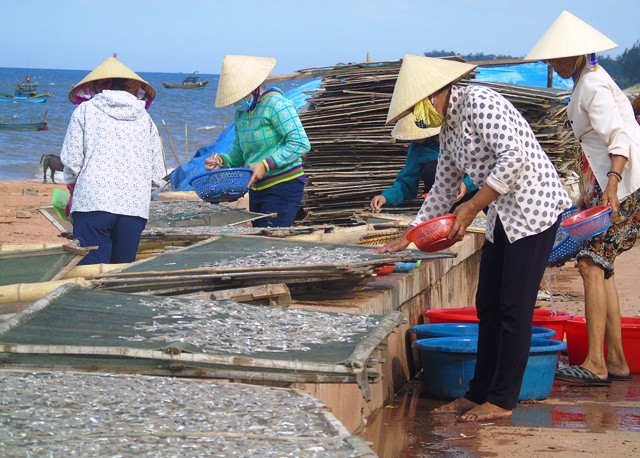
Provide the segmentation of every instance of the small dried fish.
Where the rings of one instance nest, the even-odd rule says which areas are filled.
[[[148,321],[137,321],[132,327],[136,332],[131,336],[120,336],[122,340],[136,342],[144,341],[157,342],[179,342],[195,346],[206,352],[217,354],[244,354],[269,353],[299,351],[309,351],[312,346],[336,343],[349,343],[372,330],[379,323],[375,316],[342,313],[330,313],[292,309],[274,308],[241,304],[231,301],[218,301],[190,300],[174,297],[145,297],[140,299],[141,304],[152,309],[154,316]]]
[[[6,371],[0,373],[0,384],[3,393],[0,402],[0,456],[50,457],[71,456],[137,456],[152,457],[163,456],[262,457],[295,456],[315,457],[326,456],[346,457],[375,456],[358,437],[349,435],[315,398],[293,390],[223,382],[186,380],[167,377],[120,376],[66,373],[29,373]]]

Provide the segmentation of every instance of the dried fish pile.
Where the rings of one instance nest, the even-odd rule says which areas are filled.
[[[374,457],[374,453],[359,437],[353,436],[313,397],[294,390],[237,384],[195,381],[165,377],[143,377],[77,374],[73,373],[29,373],[6,371],[0,373],[2,392],[0,423],[0,455],[49,457],[80,456],[94,457],[141,456],[279,457],[288,456],[321,457]]]
[[[353,212],[368,207],[371,198],[392,184],[398,171],[404,166],[409,142],[397,142],[391,136],[392,126],[385,126],[388,108],[401,61],[352,66],[325,74],[320,89],[308,100],[309,108],[300,114],[313,149],[304,158],[305,172],[309,178],[302,205],[306,215],[302,221],[306,224],[330,223],[345,225],[353,224]],[[489,85],[509,99],[530,123],[538,139],[563,177],[578,169],[579,147],[568,124],[563,101],[568,95],[568,91],[489,83]],[[420,205],[419,195],[416,199],[397,208],[385,208],[386,213],[416,213]]]
[[[294,351],[308,352],[312,346],[335,343],[353,343],[356,336],[361,336],[369,332],[378,324],[378,320],[371,316],[341,313],[322,313],[311,311],[242,305],[232,301],[210,301],[194,300],[188,301],[175,298],[155,298],[151,300],[140,300],[141,304],[152,309],[155,314],[151,320],[136,322],[133,328],[138,334],[119,337],[126,341],[153,342],[179,342],[194,346],[205,352],[217,354],[233,354],[252,355],[258,353],[278,353]]]
[[[227,268],[238,267],[254,267],[300,265],[298,266],[313,265],[343,265],[365,263],[375,258],[373,254],[360,249],[353,249],[342,247],[330,249],[320,246],[293,246],[284,247],[274,247],[246,256],[220,260],[213,263],[205,263],[200,267],[223,267]]]

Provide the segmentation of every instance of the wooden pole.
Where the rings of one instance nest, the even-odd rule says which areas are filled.
[[[185,122],[184,128],[185,138],[185,162],[188,162],[189,158],[188,138],[188,125],[186,121]]]
[[[171,150],[174,157],[177,162],[177,166],[178,165],[182,164],[175,150],[170,133],[164,119],[162,119],[162,123],[166,131],[169,144]]]

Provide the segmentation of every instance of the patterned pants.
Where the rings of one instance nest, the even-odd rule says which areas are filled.
[[[617,256],[633,247],[636,242],[640,225],[640,190],[637,190],[620,203],[618,217],[612,223],[609,229],[600,235],[587,240],[583,243],[576,259],[589,258],[596,264],[604,269],[606,280],[614,274],[614,262]],[[590,199],[589,206],[601,205],[602,191],[596,181]]]

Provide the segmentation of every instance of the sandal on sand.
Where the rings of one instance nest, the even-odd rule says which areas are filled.
[[[606,386],[611,384],[611,379],[602,379],[592,372],[581,366],[571,366],[556,370],[555,375],[556,379],[586,386]]]
[[[608,380],[611,381],[629,381],[633,380],[633,376],[631,374],[623,375],[616,374],[608,372]]]

